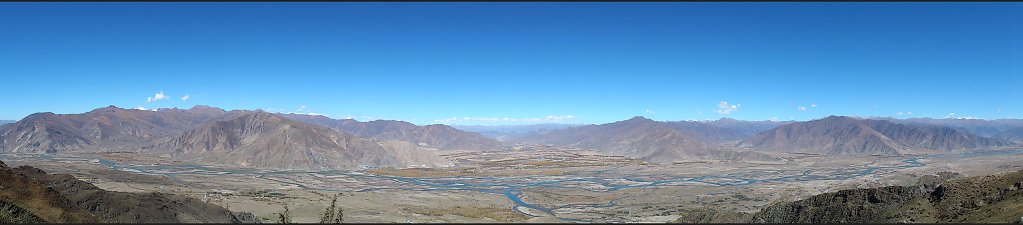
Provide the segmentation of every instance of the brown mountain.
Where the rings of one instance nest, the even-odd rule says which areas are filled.
[[[555,130],[545,134],[530,136],[517,140],[519,142],[555,145],[595,149],[606,154],[629,156],[653,162],[666,163],[682,159],[739,159],[768,160],[772,158],[761,153],[751,152],[742,152],[718,149],[696,135],[674,129],[670,124],[655,121],[638,116],[631,119],[607,124],[579,126]]]
[[[863,119],[839,116],[831,116],[818,120],[794,123],[780,126],[774,129],[764,132],[744,141],[741,145],[765,151],[816,153],[830,155],[896,155],[908,153],[935,152],[944,152],[958,150],[965,150],[1004,145],[1002,141],[982,137],[947,127],[932,127],[893,123],[888,121]]]
[[[157,111],[126,109],[110,106],[79,114],[35,113],[15,123],[0,127],[0,152],[47,152],[105,150],[114,150],[136,146],[158,138],[173,135],[225,115],[225,111],[209,107],[198,106],[188,110],[170,109],[162,109]]]
[[[323,127],[296,121],[277,115],[261,111],[255,111],[242,114],[230,119],[211,122],[154,145],[142,148],[146,151],[158,153],[181,159],[246,167],[290,169],[350,169],[361,165],[372,166],[387,166],[400,167],[425,164],[431,166],[444,165],[450,163],[428,151],[415,147],[390,145],[384,147],[373,141],[360,138]]]
[[[132,193],[107,191],[66,174],[49,174],[39,169],[28,166],[9,168],[0,163],[0,174],[4,181],[16,181],[10,183],[4,182],[3,186],[14,185],[10,188],[0,189],[0,202],[8,202],[48,222],[65,222],[80,223],[84,222],[129,223],[235,223],[256,221],[240,221],[235,213],[216,205],[204,202],[194,198],[166,193]]]
[[[405,121],[385,120],[378,120],[366,122],[361,122],[351,119],[345,119],[337,120],[322,116],[295,114],[282,114],[283,116],[295,120],[318,125],[349,133],[359,137],[383,141],[406,141],[429,147],[445,150],[489,150],[501,148],[501,143],[477,133],[459,130],[446,125],[437,124],[424,126],[419,126]]]

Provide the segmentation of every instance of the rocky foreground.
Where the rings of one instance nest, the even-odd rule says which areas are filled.
[[[12,168],[0,162],[0,223],[259,223],[250,213],[232,212],[222,207],[189,197],[165,193],[132,193],[109,191],[104,190],[66,174],[49,174],[37,168],[26,166]]]
[[[1020,223],[1023,218],[1023,171],[981,177],[957,178],[956,174],[946,173],[922,178],[915,186],[893,186],[864,189],[853,189],[816,195],[802,200],[775,204],[755,213],[725,212],[710,210],[698,210],[685,212],[676,222],[683,223],[871,223]]]

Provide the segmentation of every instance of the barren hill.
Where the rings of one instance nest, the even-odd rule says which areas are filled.
[[[146,151],[155,152],[181,159],[246,167],[292,169],[328,169],[355,168],[361,165],[370,166],[386,166],[401,167],[412,164],[425,164],[429,165],[446,164],[447,162],[434,154],[418,148],[384,148],[375,142],[326,128],[292,120],[266,112],[259,111],[243,114],[231,119],[212,122],[185,132],[178,136],[152,146],[144,147]]]

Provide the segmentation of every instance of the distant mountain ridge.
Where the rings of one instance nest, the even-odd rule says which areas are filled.
[[[932,127],[902,124],[881,120],[859,119],[841,116],[832,116],[822,119],[804,122],[800,122],[783,125],[771,130],[763,132],[742,142],[741,145],[751,147],[756,150],[765,151],[815,153],[829,155],[896,155],[910,153],[939,152],[945,152],[957,150],[967,150],[1006,145],[1003,141],[982,137],[948,127]]]
[[[627,120],[598,125],[590,125],[567,128],[552,131],[546,134],[535,135],[521,138],[518,142],[545,144],[595,149],[605,153],[633,157],[653,162],[666,163],[686,159],[743,159],[770,160],[771,157],[755,152],[740,152],[729,150],[717,149],[713,144],[713,140],[701,140],[705,135],[684,131],[677,130],[672,126],[678,126],[678,123],[657,122],[641,116],[637,116]]]
[[[1023,119],[999,119],[989,120],[977,119],[955,118],[936,119],[932,118],[920,118],[898,119],[887,117],[873,117],[868,119],[885,120],[893,122],[914,125],[921,125],[945,127],[950,127],[969,132],[982,137],[993,137],[1003,132],[1016,128],[1023,128]]]
[[[295,120],[318,125],[349,133],[359,137],[385,141],[405,141],[445,150],[494,150],[501,149],[501,143],[477,133],[460,130],[446,125],[439,124],[420,126],[405,121],[387,120],[377,120],[365,122],[361,122],[351,119],[333,119],[323,116],[296,114],[280,114],[286,117]]]
[[[582,126],[586,124],[550,124],[537,124],[515,125],[451,125],[456,129],[479,133],[489,138],[495,139],[499,141],[506,141],[530,135],[539,134],[544,134],[554,130],[562,129],[572,127]]]

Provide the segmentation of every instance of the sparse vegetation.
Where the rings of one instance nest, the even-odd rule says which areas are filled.
[[[466,207],[456,206],[451,208],[406,208],[405,211],[428,216],[433,216],[456,215],[471,218],[481,219],[486,218],[502,222],[519,222],[530,218],[522,214],[509,209],[492,207]]]
[[[342,193],[335,194],[331,203],[325,210],[322,216],[321,215],[320,223],[334,223],[338,224],[343,223],[343,219],[344,213],[343,208],[337,205],[337,201],[339,196],[344,195]]]
[[[287,203],[284,203],[283,205],[284,211],[281,213],[279,213],[279,217],[278,222],[284,224],[292,223],[291,222],[291,216],[289,208]]]

